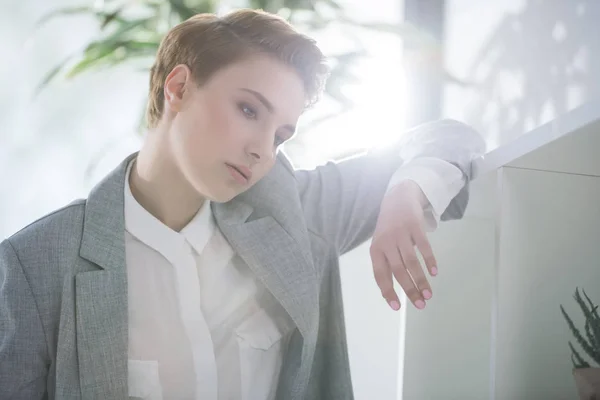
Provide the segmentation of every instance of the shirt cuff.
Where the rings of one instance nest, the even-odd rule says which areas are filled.
[[[430,157],[423,157],[421,158],[416,158],[401,166],[393,175],[388,185],[388,191],[396,185],[406,180],[412,180],[419,186],[425,195],[429,203],[424,209],[424,214],[426,225],[426,230],[430,232],[436,229],[440,221],[440,217],[446,209],[452,200],[460,191],[463,188],[465,181],[462,171],[456,166],[438,158]]]

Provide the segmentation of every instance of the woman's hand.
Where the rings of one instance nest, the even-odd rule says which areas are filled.
[[[424,208],[428,203],[427,199],[418,185],[414,181],[406,180],[394,186],[385,196],[383,200],[371,244],[370,251],[375,278],[383,296],[393,310],[400,309],[400,301],[394,289],[393,278],[399,283],[412,303],[419,309],[425,308],[425,301],[432,297],[432,291],[423,269],[417,257],[415,247],[420,251],[429,273],[434,277],[437,273],[437,264],[425,232]]]

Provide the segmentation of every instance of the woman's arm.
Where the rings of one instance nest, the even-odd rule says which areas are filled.
[[[484,142],[480,135],[468,125],[452,120],[442,120],[419,126],[406,133],[399,142],[392,146],[338,162],[331,162],[312,170],[296,170],[295,174],[308,229],[321,236],[335,246],[342,255],[370,238],[374,231],[383,197],[393,185],[408,179],[414,180],[428,197],[430,209],[434,220],[462,219],[469,197],[468,185],[472,177],[470,162],[484,151]],[[461,173],[453,174],[452,169]]]
[[[48,357],[45,337],[37,307],[32,292],[17,255],[9,241],[5,240],[0,245],[0,399],[25,399],[29,400],[45,398],[48,369],[47,365]]]

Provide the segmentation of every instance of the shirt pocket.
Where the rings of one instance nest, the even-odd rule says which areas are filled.
[[[277,388],[277,384],[282,364],[285,347],[290,329],[286,324],[278,323],[263,310],[260,310],[241,324],[235,331],[239,350],[242,400],[262,400],[273,399]]]
[[[129,359],[128,362],[128,395],[130,400],[163,400],[161,383],[160,382],[158,361],[134,360]]]

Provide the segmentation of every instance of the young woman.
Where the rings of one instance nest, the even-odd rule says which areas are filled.
[[[308,171],[295,170],[279,149],[293,135],[298,118],[317,97],[326,76],[323,56],[314,43],[275,15],[245,9],[224,16],[198,15],[173,28],[164,39],[151,72],[148,113],[149,129],[142,149],[129,157],[91,191],[87,199],[77,201],[32,223],[0,244],[0,398],[5,399],[203,399],[352,399],[338,267],[339,256],[372,237],[371,253],[375,279],[392,310],[401,307],[392,282],[397,281],[415,307],[422,309],[433,294],[425,274],[436,275],[437,265],[425,233],[441,219],[461,218],[467,203],[471,159],[482,151],[482,140],[472,129],[455,121],[441,121],[422,126],[409,133],[413,141]],[[418,263],[417,250],[423,254],[426,269]]]

